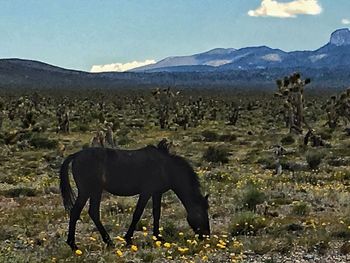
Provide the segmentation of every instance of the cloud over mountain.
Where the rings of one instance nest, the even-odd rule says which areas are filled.
[[[262,0],[261,4],[258,8],[254,10],[250,10],[248,13],[249,16],[258,17],[271,17],[288,18],[292,18],[298,15],[317,15],[322,12],[322,8],[318,0],[297,0],[286,2],[281,2],[274,0]]]
[[[91,72],[95,73],[102,72],[122,72],[135,68],[147,65],[157,63],[155,62],[157,61],[149,59],[151,60],[139,61],[135,61],[124,63],[115,63],[103,65],[93,65],[90,71]]]
[[[341,20],[342,24],[346,25],[350,25],[350,19],[347,19],[345,18]]]

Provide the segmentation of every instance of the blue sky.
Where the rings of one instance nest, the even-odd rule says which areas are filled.
[[[264,45],[289,51],[296,50],[316,49],[327,42],[331,33],[338,28],[350,27],[350,0],[344,0],[168,0],[109,0],[97,1],[59,0],[55,1],[43,0],[1,0],[0,5],[0,58],[9,58],[14,57],[38,60],[63,67],[89,71],[93,65],[101,65],[113,63],[126,63],[132,61],[159,60],[168,56],[194,54],[218,47],[227,47],[239,48],[249,46]],[[307,5],[310,10],[300,12],[299,7],[292,11],[284,5],[292,2]],[[260,9],[262,2],[273,7],[280,4],[278,12]],[[321,8],[322,12],[309,5],[309,1]]]

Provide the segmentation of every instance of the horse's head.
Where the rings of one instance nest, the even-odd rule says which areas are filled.
[[[210,236],[210,228],[208,214],[208,207],[209,209],[208,200],[208,195],[204,196],[206,197],[200,196],[200,197],[198,201],[188,210],[187,220],[189,224],[196,234],[198,234],[201,239],[204,235]]]

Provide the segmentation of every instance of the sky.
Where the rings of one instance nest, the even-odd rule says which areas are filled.
[[[288,51],[297,50],[314,50],[327,43],[332,32],[338,28],[350,27],[350,0],[344,0],[93,0],[0,0],[0,58],[19,58],[37,60],[65,68],[96,72],[110,70],[120,71],[158,61],[168,56],[187,55],[204,52],[214,48],[238,48],[263,45]]]

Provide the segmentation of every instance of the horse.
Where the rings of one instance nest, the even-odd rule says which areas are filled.
[[[141,217],[147,203],[152,197],[153,229],[153,235],[160,240],[159,223],[161,211],[161,202],[162,194],[170,190],[174,192],[185,208],[189,225],[200,238],[211,235],[208,214],[208,195],[202,195],[198,178],[192,167],[183,157],[170,153],[166,143],[163,139],[157,146],[150,145],[140,149],[132,150],[101,148],[86,148],[67,157],[61,166],[60,173],[60,188],[64,206],[70,215],[67,243],[73,251],[78,249],[75,240],[75,231],[77,221],[85,204],[89,199],[89,208],[88,213],[108,247],[114,247],[113,242],[100,220],[100,209],[101,197],[103,190],[118,196],[130,196],[139,195],[138,201],[132,217],[132,221],[124,237],[127,245],[132,244],[132,237],[137,224]],[[73,177],[78,190],[78,195],[76,196],[69,182],[69,166],[71,162]]]

